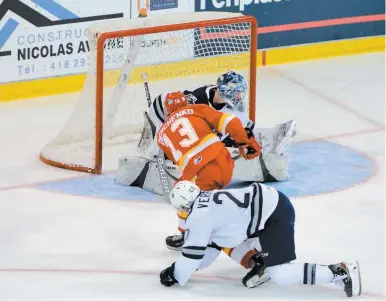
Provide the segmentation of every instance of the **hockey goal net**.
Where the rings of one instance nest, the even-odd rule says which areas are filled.
[[[148,110],[145,92],[141,78],[142,73],[147,72],[152,98],[163,92],[192,88],[215,83],[219,75],[229,69],[242,73],[249,84],[249,96],[246,102],[246,109],[249,110],[250,118],[254,120],[255,104],[257,25],[253,17],[223,12],[202,12],[133,19],[122,19],[93,24],[88,28],[89,50],[89,70],[77,103],[69,119],[57,136],[45,146],[41,152],[40,157],[43,162],[59,167],[98,174],[102,172],[102,161],[104,170],[117,169],[119,156],[133,155],[142,130],[144,119],[143,111]]]

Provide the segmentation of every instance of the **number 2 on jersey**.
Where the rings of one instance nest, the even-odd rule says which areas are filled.
[[[171,131],[174,132],[178,131],[181,137],[186,137],[179,142],[180,146],[185,148],[197,142],[199,139],[190,121],[186,117],[181,117],[173,122],[171,125]],[[169,138],[164,132],[163,139],[165,143],[171,150],[174,160],[178,162],[182,155],[181,151],[177,150]]]
[[[229,192],[224,191],[221,191],[214,193],[213,200],[215,204],[221,205],[224,199],[223,198],[224,195],[226,197],[235,203],[238,207],[243,208],[248,208],[249,204],[251,200],[251,194],[249,193],[245,193],[243,202],[238,199],[238,198],[234,196]]]

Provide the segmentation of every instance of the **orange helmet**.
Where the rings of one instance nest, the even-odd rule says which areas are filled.
[[[180,91],[175,92],[167,93],[165,97],[164,103],[164,107],[166,111],[166,116],[170,115],[171,114],[180,108],[185,107],[188,103],[188,101],[184,94]]]

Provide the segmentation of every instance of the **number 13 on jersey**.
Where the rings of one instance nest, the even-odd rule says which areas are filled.
[[[179,161],[183,153],[179,149],[180,147],[187,148],[198,141],[199,141],[199,138],[191,123],[188,118],[182,117],[173,122],[170,127],[171,131],[174,133],[178,131],[180,137],[179,142],[175,141],[175,145],[171,140],[164,132],[162,138],[165,144],[171,151],[175,162]]]

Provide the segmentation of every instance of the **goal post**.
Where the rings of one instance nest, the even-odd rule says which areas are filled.
[[[160,93],[213,84],[220,74],[230,69],[242,73],[249,83],[249,96],[246,103],[250,119],[255,121],[257,50],[257,21],[251,16],[244,16],[240,14],[221,12],[198,12],[130,20],[121,19],[93,24],[89,26],[89,70],[77,103],[68,121],[58,135],[43,148],[39,157],[43,162],[62,168],[98,174],[102,173],[102,167],[112,169],[118,165],[119,154],[128,156],[134,152],[143,124],[143,112],[147,106],[146,100],[140,78],[140,73],[148,72],[153,97]]]

